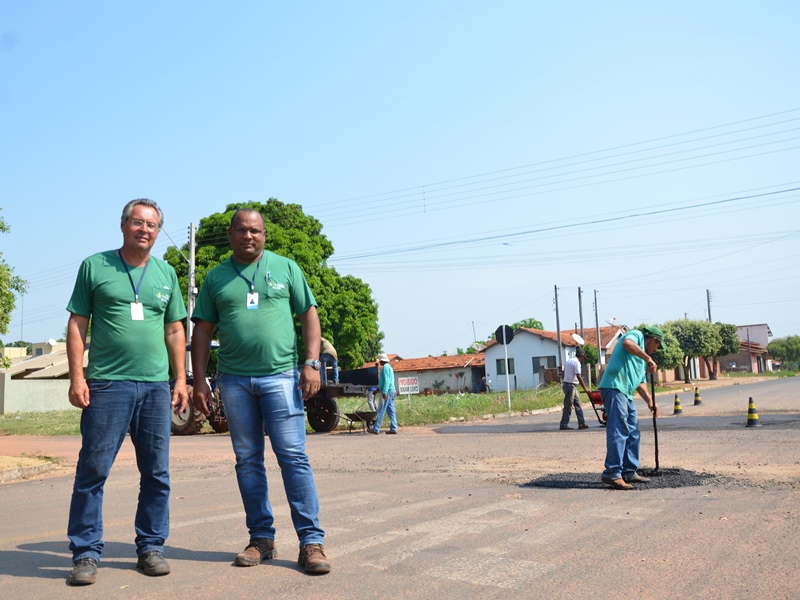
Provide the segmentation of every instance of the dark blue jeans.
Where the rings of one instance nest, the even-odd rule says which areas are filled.
[[[305,448],[306,434],[304,406],[298,386],[300,377],[295,369],[269,376],[253,377],[223,374],[217,381],[224,404],[236,461],[236,476],[246,515],[246,522],[251,538],[275,539],[274,518],[268,494],[268,484],[264,461],[265,455],[265,429],[279,465],[294,527],[301,545],[324,543],[324,533],[319,524],[319,502],[312,471]]]
[[[102,538],[103,530],[102,507],[104,487],[114,461],[129,429],[140,474],[140,486],[137,511],[135,516],[136,550],[138,555],[153,550],[162,551],[169,532],[169,447],[171,428],[171,397],[168,382],[101,381],[89,380],[90,403],[81,416],[82,444],[77,465],[69,516],[68,533],[73,560],[90,557],[99,561],[104,545]]]

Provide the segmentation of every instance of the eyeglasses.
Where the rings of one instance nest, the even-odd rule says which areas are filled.
[[[233,229],[234,233],[240,236],[243,236],[248,233],[252,236],[256,237],[264,233],[264,231],[260,229],[252,228],[248,228],[240,226]]]
[[[139,219],[129,219],[129,223],[131,224],[133,228],[140,229],[144,227],[151,232],[157,231],[159,228],[159,224],[150,222]]]

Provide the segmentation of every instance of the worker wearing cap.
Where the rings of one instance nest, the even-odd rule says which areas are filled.
[[[607,447],[605,466],[601,480],[615,489],[633,489],[632,483],[643,483],[649,480],[638,474],[640,442],[641,437],[636,407],[632,397],[634,390],[644,399],[652,413],[657,417],[658,409],[647,388],[645,373],[655,373],[658,367],[651,355],[664,345],[664,333],[656,326],[644,326],[637,330],[630,330],[615,346],[599,386],[607,417],[606,439]]]
[[[374,426],[367,431],[373,434],[379,434],[384,416],[388,413],[390,420],[390,427],[387,433],[396,435],[398,428],[394,403],[396,393],[394,378],[394,372],[389,362],[389,357],[385,354],[380,354],[376,359],[379,365],[382,365],[379,380],[378,388],[383,400],[377,414]]]
[[[564,402],[560,424],[560,430],[569,430],[574,429],[569,424],[572,408],[574,406],[579,429],[588,429],[589,427],[586,423],[579,396],[576,388],[578,383],[587,394],[589,391],[581,375],[581,367],[585,360],[585,351],[580,347],[576,349],[575,356],[566,362],[564,368],[564,376],[562,384],[562,390],[564,393]]]

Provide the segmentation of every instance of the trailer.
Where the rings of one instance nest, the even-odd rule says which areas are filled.
[[[366,402],[371,390],[375,389],[378,383],[378,370],[376,366],[367,368],[339,371],[339,383],[326,383],[322,385],[319,392],[304,402],[308,423],[315,432],[326,432],[333,431],[339,424],[342,418],[348,420],[351,424],[355,421],[368,421],[367,413],[358,411],[344,415],[340,413],[336,398],[343,397],[363,397]]]
[[[378,382],[378,367],[368,368],[339,371],[339,382],[335,383],[326,381],[315,395],[305,401],[304,406],[309,425],[315,432],[330,432],[337,428],[342,418],[352,422],[354,420],[348,415],[341,415],[336,398],[345,397],[368,397],[370,390],[374,390]],[[208,404],[211,414],[208,418],[193,406],[191,399],[193,380],[190,374],[186,374],[190,401],[182,412],[172,415],[172,435],[193,435],[199,433],[207,419],[215,433],[224,433],[229,431],[224,409],[224,400],[221,396],[214,377],[209,378],[207,382],[212,391],[212,397]],[[362,416],[367,416],[365,412]]]

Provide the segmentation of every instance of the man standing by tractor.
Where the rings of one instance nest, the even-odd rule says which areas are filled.
[[[141,479],[135,520],[137,567],[149,576],[167,575],[171,568],[163,557],[164,545],[169,533],[169,450],[172,406],[177,413],[184,409],[188,400],[185,369],[185,335],[182,320],[187,316],[174,269],[162,260],[149,256],[163,223],[163,213],[153,200],[139,199],[127,203],[121,215],[122,248],[92,255],[82,262],[68,307],[67,352],[70,379],[69,402],[81,410],[81,444],[69,513],[68,535],[74,563],[68,581],[71,586],[95,584],[98,564],[104,546],[102,512],[104,486],[118,452],[129,431]],[[84,375],[83,359],[91,318],[91,342],[87,369]],[[175,379],[172,394],[168,383],[170,366]]]
[[[663,346],[664,334],[657,326],[645,326],[638,330],[631,330],[618,341],[613,351],[600,384],[600,392],[607,415],[606,439],[607,447],[605,467],[600,480],[616,489],[633,489],[632,483],[643,483],[650,480],[638,474],[640,442],[641,437],[636,407],[631,395],[636,391],[644,399],[652,413],[657,417],[658,409],[647,388],[646,373],[655,373],[658,367],[651,355]]]
[[[571,358],[565,363],[562,390],[564,393],[564,402],[561,421],[560,422],[560,430],[571,430],[569,423],[573,405],[579,425],[578,429],[587,429],[590,427],[586,424],[579,396],[576,387],[578,383],[587,394],[589,391],[583,380],[581,373],[581,367],[585,360],[585,351],[580,347],[576,349],[575,356]]]
[[[201,288],[192,318],[196,325],[192,342],[192,363],[196,384],[193,391],[194,406],[205,414],[209,414],[207,403],[211,393],[205,381],[211,338],[216,326],[220,342],[217,383],[224,401],[236,463],[236,474],[250,536],[248,546],[234,558],[237,566],[253,566],[276,556],[274,518],[269,500],[264,457],[266,431],[280,468],[293,522],[300,544],[298,564],[307,573],[326,574],[332,569],[323,548],[324,531],[319,526],[319,502],[312,471],[305,448],[306,438],[304,401],[320,391],[320,325],[314,297],[301,270],[294,261],[265,250],[265,227],[262,215],[253,208],[241,208],[233,216],[227,233],[233,255],[208,273]],[[300,319],[306,359],[299,371],[294,316]]]

